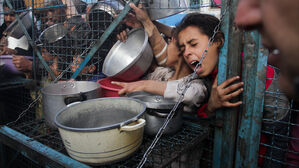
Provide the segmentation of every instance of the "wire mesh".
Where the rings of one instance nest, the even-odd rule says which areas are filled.
[[[299,139],[294,137],[294,130],[299,126],[298,123],[295,123],[296,116],[298,115],[298,108],[295,101],[287,99],[283,92],[279,89],[279,69],[272,66],[268,66],[267,73],[271,75],[267,75],[266,88],[264,100],[264,108],[262,126],[260,148],[259,154],[259,158],[258,162],[260,167],[298,167],[298,160],[294,162],[292,156],[298,157],[298,153],[295,152],[293,144],[298,143]]]
[[[146,167],[189,167],[192,165],[197,165],[197,168],[200,164],[200,160],[202,152],[203,145],[202,141],[208,137],[209,133],[208,128],[200,126],[200,125],[186,121],[183,125],[182,129],[174,135],[170,136],[165,136],[161,138],[151,155],[150,154],[149,159],[145,166]],[[13,129],[55,150],[67,155],[65,148],[63,144],[60,136],[58,130],[48,127],[43,120],[34,120],[36,121],[31,121],[16,123],[10,127]],[[139,150],[134,153],[131,157],[119,162],[112,164],[104,166],[97,166],[100,167],[135,167],[137,166],[145,151],[150,144],[154,137],[146,136],[145,134],[143,142]]]
[[[2,10],[0,14],[2,21],[4,21],[4,15],[11,14],[32,13],[31,21],[32,25],[27,30],[36,47],[29,47],[25,54],[18,54],[33,56],[33,70],[17,76],[12,75],[2,76],[5,73],[0,73],[0,110],[4,112],[5,116],[1,116],[1,124],[5,124],[16,120],[21,113],[41,94],[40,89],[54,80],[49,71],[43,66],[41,61],[38,57],[37,50],[40,52],[42,57],[56,77],[62,74],[61,80],[68,80],[94,46],[94,44],[113,21],[123,6],[118,3],[114,0],[95,1],[91,0],[79,1],[81,0],[24,0],[25,8],[19,9],[13,12]],[[194,167],[202,162],[198,159],[202,155],[202,151],[193,151],[193,149],[201,149],[202,147],[200,142],[206,137],[207,131],[198,126],[187,124],[180,133],[172,137],[163,137],[154,151],[146,166],[149,167],[182,167],[189,166]],[[41,99],[38,99],[17,122],[14,122],[8,125],[18,131],[58,151],[66,154],[58,132],[48,127],[43,120],[42,104]],[[104,76],[101,72],[103,62],[108,52],[117,40],[116,34],[128,27],[121,23],[112,33],[102,46],[97,51],[87,65],[75,80],[89,80],[96,81]],[[147,9],[162,9],[165,11],[172,9],[178,14],[178,9],[182,9],[183,14],[196,10],[197,12],[205,7],[219,8],[219,4],[215,5],[214,0],[158,0],[158,6],[146,6]],[[151,141],[151,137],[144,137],[144,143],[136,154],[129,159],[118,164],[110,165],[114,167],[130,167],[133,165],[137,165],[147,147]],[[203,148],[211,154],[213,142],[207,141],[208,145]],[[187,157],[186,153],[192,153],[193,158],[189,163],[185,163]],[[208,157],[204,160],[211,163],[211,157]],[[118,0],[124,4],[127,0]],[[25,157],[23,163],[29,163]],[[2,68],[0,65],[0,72],[3,72]],[[15,0],[11,0],[11,2],[18,2]],[[173,6],[173,4],[178,4],[178,6]],[[6,37],[12,35],[8,33]],[[161,2],[167,2],[166,5]],[[2,6],[3,0],[0,4]]]

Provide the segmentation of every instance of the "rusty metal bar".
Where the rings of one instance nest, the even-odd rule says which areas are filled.
[[[241,41],[242,37],[242,33],[234,24],[235,11],[237,6],[238,0],[231,0],[231,2],[227,12],[223,19],[222,27],[221,28],[225,35],[225,42],[219,57],[219,62],[218,66],[219,70],[218,75],[218,84],[220,84],[226,80],[234,76],[240,75],[241,67],[241,55],[242,43]],[[213,168],[224,168],[233,167],[234,163],[235,149],[236,134],[237,126],[237,115],[240,108],[223,108],[216,112],[216,121],[222,121],[223,125],[222,127],[215,127],[215,134],[213,152]],[[227,0],[222,0],[222,14],[227,7]]]
[[[263,106],[265,83],[266,77],[267,55],[267,51],[262,48],[261,41],[259,34],[255,31],[256,32],[251,32],[245,33],[244,39],[245,39],[244,53],[243,64],[243,71],[242,75],[243,81],[247,81],[244,84],[244,89],[243,100],[242,110],[239,117],[239,127],[237,139],[236,156],[235,167],[239,167],[256,168],[257,166],[258,154],[260,138],[260,132],[262,120]]]

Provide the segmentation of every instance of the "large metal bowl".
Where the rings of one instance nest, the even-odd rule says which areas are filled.
[[[129,32],[126,42],[117,41],[111,49],[105,59],[103,65],[102,72],[109,77],[111,77],[126,81],[132,81],[136,80],[140,77],[147,71],[150,66],[152,62],[153,56],[152,50],[148,42],[148,36],[142,27],[138,29],[134,29]]]
[[[147,11],[151,19],[151,20],[155,20],[164,18],[182,12],[186,10],[188,6],[187,5],[187,1],[185,0],[141,0],[140,3],[142,3],[146,4],[147,8]]]

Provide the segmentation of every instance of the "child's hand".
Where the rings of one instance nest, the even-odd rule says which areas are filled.
[[[117,39],[123,42],[125,42],[127,39],[127,34],[129,30],[130,29],[125,29],[127,30],[124,30],[117,35]]]
[[[240,79],[240,77],[239,76],[233,77],[225,81],[221,84],[219,86],[217,85],[218,79],[218,74],[212,86],[211,94],[208,103],[207,108],[208,112],[214,113],[213,112],[216,110],[223,107],[236,107],[242,104],[242,101],[239,101],[235,103],[231,103],[230,100],[236,97],[242,93],[243,92],[243,88],[241,87],[245,84],[242,82],[240,82],[235,84],[229,85],[235,81]]]
[[[125,82],[119,82],[113,81],[110,83],[123,87],[123,89],[122,89],[117,93],[120,95],[124,95],[122,94],[129,93],[138,91],[142,91],[144,90],[145,82],[146,81],[143,80],[139,81],[127,83]]]

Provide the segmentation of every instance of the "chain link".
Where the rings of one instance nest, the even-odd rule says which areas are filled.
[[[204,51],[203,52],[201,58],[199,62],[194,69],[194,71],[190,77],[188,78],[187,83],[177,102],[169,113],[162,126],[159,130],[155,137],[155,138],[144,154],[142,158],[137,167],[140,168],[142,168],[146,162],[150,153],[151,153],[157,143],[161,137],[168,124],[171,120],[175,114],[176,111],[178,107],[182,101],[187,90],[190,86],[191,85],[191,81],[195,79],[198,76],[196,72],[198,71],[201,66],[203,60],[207,55],[207,53],[211,45],[213,44],[216,34],[219,32],[221,24],[223,20],[223,18],[226,14],[229,7],[231,3],[229,2],[232,0],[229,0],[226,7],[224,11],[221,15],[218,25],[214,28],[214,31],[212,36],[209,40],[207,49]]]

